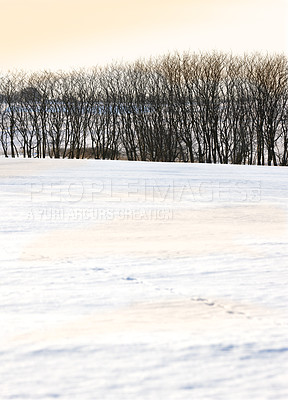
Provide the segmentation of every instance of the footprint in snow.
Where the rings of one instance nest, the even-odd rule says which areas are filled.
[[[139,281],[135,278],[129,276],[125,278],[122,278],[122,280],[133,282],[137,284],[144,283],[141,281]]]

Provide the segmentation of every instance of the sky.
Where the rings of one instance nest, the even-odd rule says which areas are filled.
[[[154,56],[176,51],[210,51],[214,50],[237,53],[251,52],[288,53],[288,0],[108,0],[0,0],[1,19],[0,28],[0,70],[14,69],[35,70],[47,69],[52,70],[62,69],[66,70],[104,64],[116,61],[131,61],[138,58]]]

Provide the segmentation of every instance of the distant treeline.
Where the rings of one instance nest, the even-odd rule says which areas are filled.
[[[283,55],[265,55],[256,54],[239,57],[220,53],[202,54],[187,53],[171,55],[127,64],[113,64],[106,67],[66,72],[42,72],[38,73],[10,72],[0,76],[0,150],[7,157],[100,158],[157,161],[169,161],[271,165],[288,165],[288,68],[287,57]]]

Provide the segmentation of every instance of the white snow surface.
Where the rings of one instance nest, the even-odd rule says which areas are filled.
[[[88,160],[30,160],[0,158],[0,165],[0,286],[0,399],[123,400],[186,400],[288,399],[288,257],[287,253],[288,169],[284,167],[270,167]]]

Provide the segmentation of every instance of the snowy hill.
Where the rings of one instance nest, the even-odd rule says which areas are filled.
[[[288,363],[288,297],[287,293],[288,241],[287,217],[288,203],[287,168],[278,167],[82,160],[22,159],[0,159],[1,204],[0,225],[0,279],[1,329],[0,399],[111,399],[164,400],[217,399],[286,399],[288,395],[287,377]]]

